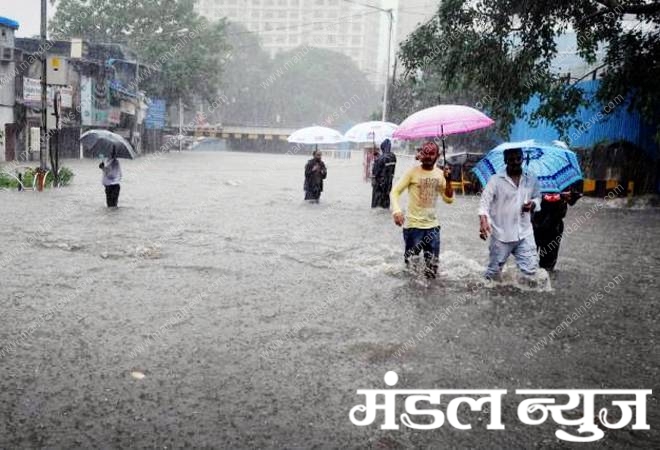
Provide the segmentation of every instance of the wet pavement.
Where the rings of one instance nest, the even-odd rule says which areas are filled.
[[[483,288],[480,277],[487,255],[487,245],[479,240],[475,197],[459,197],[453,205],[439,205],[442,224],[440,278],[428,284],[403,270],[401,233],[384,210],[370,210],[370,186],[361,180],[361,160],[326,159],[328,178],[319,206],[303,203],[302,173],[306,157],[215,152],[185,153],[122,162],[124,176],[117,210],[107,210],[96,161],[65,161],[77,173],[72,186],[43,193],[0,192],[0,448],[161,448],[202,447],[225,448],[552,448],[578,446],[556,439],[554,421],[533,427],[517,421],[515,389],[655,389],[647,403],[649,430],[609,430],[601,441],[579,447],[628,448],[660,448],[660,409],[657,394],[660,377],[658,276],[659,272],[660,210],[598,207],[593,199],[582,200],[567,213],[566,226],[576,225],[563,241],[556,273],[535,289],[516,283],[513,268],[503,284]],[[364,401],[356,389],[384,389],[383,375],[391,369],[399,374],[398,389],[508,389],[501,411],[506,430],[485,430],[488,414],[461,409],[461,419],[472,424],[474,429],[461,432],[446,425],[434,431],[380,430],[381,417],[372,426],[358,427],[349,422],[349,410]],[[538,343],[590,297],[600,300],[547,344]],[[412,161],[399,162],[398,175]],[[445,318],[432,323],[444,311]]]

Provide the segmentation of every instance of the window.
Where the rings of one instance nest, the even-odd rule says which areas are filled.
[[[351,39],[351,44],[356,46],[361,44],[361,40],[360,36],[353,36]]]

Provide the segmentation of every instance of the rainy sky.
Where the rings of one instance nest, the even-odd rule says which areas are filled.
[[[41,0],[0,0],[0,16],[6,17],[15,20],[19,23],[19,28],[16,34],[17,37],[29,37],[40,34],[40,10]],[[50,0],[48,0],[48,14],[49,18],[53,16],[55,8],[50,4]]]

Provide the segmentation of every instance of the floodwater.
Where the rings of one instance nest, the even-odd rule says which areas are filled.
[[[440,277],[430,284],[403,270],[401,233],[385,210],[370,210],[370,186],[361,180],[361,159],[327,159],[328,177],[319,206],[303,203],[302,173],[306,157],[222,152],[186,152],[122,162],[124,176],[117,210],[107,210],[96,161],[65,161],[77,174],[71,186],[42,193],[0,192],[0,448],[212,447],[217,448],[551,448],[570,445],[554,436],[559,427],[550,417],[542,426],[522,425],[518,419],[516,389],[655,389],[647,401],[649,430],[609,430],[598,444],[607,448],[660,447],[658,320],[659,213],[658,209],[621,209],[586,198],[570,209],[565,225],[577,224],[563,242],[557,272],[534,289],[516,283],[514,266],[503,284],[483,287],[480,276],[487,257],[487,244],[479,240],[476,197],[459,197],[453,205],[439,205],[442,232]],[[446,424],[437,430],[381,430],[382,411],[371,426],[357,427],[349,419],[349,410],[365,400],[356,389],[384,389],[383,375],[391,370],[399,374],[398,389],[507,389],[501,412],[505,430],[486,430],[489,413],[460,408],[461,421],[472,424],[472,430],[457,430]],[[589,298],[599,300],[543,346],[537,344]],[[397,175],[413,162],[400,160]]]

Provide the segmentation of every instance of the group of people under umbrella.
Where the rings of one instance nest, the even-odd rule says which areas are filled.
[[[575,185],[583,178],[576,155],[560,142],[556,141],[551,144],[530,140],[500,144],[484,156],[472,171],[483,185],[479,209],[479,236],[485,240],[489,239],[489,260],[485,273],[487,279],[498,279],[509,256],[513,255],[517,266],[525,276],[534,276],[540,267],[550,271],[554,270],[563,233],[563,221],[569,205],[573,205],[582,195],[575,190]],[[492,125],[494,121],[475,109],[459,105],[441,105],[414,113],[398,126],[384,122],[368,122],[357,127],[375,142],[380,131],[382,139],[380,147],[382,153],[374,160],[372,172],[372,207],[391,208],[394,224],[403,227],[404,261],[407,267],[415,256],[423,254],[423,273],[429,279],[437,276],[440,245],[440,225],[436,212],[437,198],[441,197],[445,203],[452,204],[455,197],[451,181],[451,169],[445,164],[438,168],[440,149],[434,140],[441,139],[443,159],[446,164],[444,137],[453,134],[465,133]],[[391,138],[405,140],[427,140],[417,152],[418,165],[407,170],[393,187],[393,181],[396,156],[391,151]],[[317,147],[305,170],[305,198],[318,201],[327,170]],[[300,135],[309,132],[312,137],[325,133],[323,127],[308,127],[289,137],[290,142],[313,143],[308,140],[301,142]],[[346,139],[342,139],[341,133],[331,130],[336,134],[331,138],[325,136],[314,144],[343,142],[358,134],[352,130],[346,133]],[[403,213],[398,199],[405,190],[408,194],[407,212]],[[319,185],[308,195],[308,188]],[[393,129],[383,132],[388,126]]]
[[[310,127],[299,130],[289,137],[289,142],[316,145],[313,156],[305,166],[304,199],[318,204],[328,172],[317,144],[332,144],[347,141],[380,143],[381,152],[372,165],[372,207],[391,208],[394,224],[403,227],[404,261],[408,267],[412,258],[422,253],[424,261],[423,273],[427,278],[436,278],[440,246],[440,225],[435,211],[438,196],[446,203],[453,203],[455,197],[451,181],[451,170],[446,164],[444,136],[489,127],[494,121],[476,109],[458,105],[440,105],[414,113],[398,126],[387,122],[367,122],[354,127],[344,135],[334,130],[323,127]],[[530,140],[501,144],[485,155],[473,170],[483,186],[479,210],[479,234],[483,240],[490,238],[488,265],[484,276],[489,279],[498,278],[509,256],[513,255],[522,274],[533,276],[539,267],[554,270],[563,233],[563,221],[569,205],[574,205],[581,195],[572,187],[583,178],[576,155],[560,142],[549,144]],[[117,158],[134,158],[135,154],[130,144],[120,136],[104,130],[93,130],[81,135],[81,144],[91,157],[108,156],[99,166],[103,173],[102,182],[105,188],[107,207],[117,207],[122,172]],[[416,158],[420,164],[407,170],[393,186],[396,158],[392,150],[391,138],[403,140],[428,140],[418,150]],[[404,191],[408,192],[407,210],[404,215],[398,199]],[[437,167],[441,149],[432,139],[442,140],[443,167]]]

